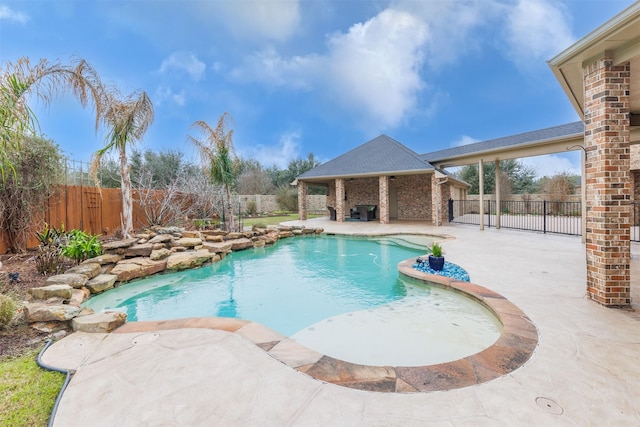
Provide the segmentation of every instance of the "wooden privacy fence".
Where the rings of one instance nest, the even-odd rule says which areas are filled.
[[[45,222],[50,226],[58,228],[64,225],[65,230],[79,229],[92,234],[111,234],[121,227],[122,198],[120,189],[106,188],[100,190],[94,186],[60,186],[57,192],[50,198],[44,208],[45,214],[43,219],[33,223],[29,232],[28,248],[36,247],[39,243],[34,234],[43,230]],[[134,189],[133,220],[134,227],[148,225],[143,211],[136,199]],[[5,254],[8,249],[6,238],[0,231],[0,253]],[[159,199],[164,193],[159,190],[151,190]]]

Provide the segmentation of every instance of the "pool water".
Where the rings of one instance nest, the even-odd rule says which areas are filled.
[[[318,321],[338,314],[370,308],[404,298],[406,291],[397,273],[397,264],[404,259],[424,254],[432,239],[428,237],[404,236],[383,237],[375,239],[329,236],[312,236],[281,240],[274,246],[244,250],[230,254],[222,261],[197,269],[154,276],[127,284],[91,298],[86,305],[96,311],[115,309],[126,312],[129,321],[144,320],[160,320],[189,317],[212,316],[240,318],[259,322],[285,335],[290,335]]]
[[[273,246],[234,252],[221,261],[197,269],[158,275],[126,284],[91,298],[84,306],[96,311],[117,310],[126,312],[129,321],[159,320],[213,316],[239,318],[258,322],[315,350],[331,355],[332,348],[346,348],[334,356],[359,363],[367,363],[363,358],[347,358],[349,350],[341,342],[360,342],[350,336],[387,335],[389,340],[417,341],[413,336],[407,338],[407,332],[413,329],[428,346],[439,347],[427,334],[430,330],[446,339],[452,332],[437,324],[434,318],[446,318],[445,323],[456,325],[453,332],[466,330],[460,340],[468,342],[468,334],[486,335],[484,329],[492,329],[495,333],[465,352],[461,357],[480,351],[493,343],[499,335],[499,322],[485,308],[465,297],[457,296],[458,303],[438,296],[454,294],[439,288],[436,292],[429,286],[399,275],[397,265],[400,261],[425,254],[434,238],[428,236],[398,235],[372,238],[320,235],[281,240]],[[361,353],[377,353],[359,345]],[[338,330],[325,325],[341,325]],[[463,318],[450,320],[451,315]]]

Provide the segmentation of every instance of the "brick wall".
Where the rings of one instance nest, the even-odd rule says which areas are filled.
[[[423,174],[425,175],[398,176],[393,180],[390,181],[390,186],[397,188],[398,202],[398,219],[411,219],[432,220],[431,178],[433,174]]]

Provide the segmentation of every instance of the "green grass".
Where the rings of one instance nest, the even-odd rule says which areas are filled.
[[[38,351],[30,351],[25,355],[0,361],[0,426],[4,427],[23,426],[46,426],[58,394],[65,380],[65,375],[57,372],[43,370],[37,364],[36,359]]]
[[[280,223],[285,221],[289,221],[298,220],[299,217],[297,213],[293,214],[289,214],[276,216],[263,217],[249,218],[243,218],[243,225],[248,227],[257,224],[272,225],[276,225]],[[315,218],[323,215],[308,214],[308,219]]]

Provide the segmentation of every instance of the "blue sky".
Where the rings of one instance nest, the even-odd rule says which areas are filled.
[[[566,123],[579,119],[545,62],[632,4],[632,0],[535,0],[347,1],[293,0],[263,1],[138,0],[134,1],[0,0],[0,63],[28,56],[33,62],[43,58],[68,64],[72,56],[82,57],[95,67],[104,80],[114,83],[124,94],[143,89],[153,99],[156,117],[139,149],[172,149],[184,152],[187,159],[195,159],[195,150],[185,142],[193,121],[203,120],[214,126],[222,112],[231,113],[235,149],[240,156],[255,158],[265,166],[285,167],[290,160],[312,153],[325,162],[383,133],[422,153]],[[34,104],[43,134],[55,140],[71,159],[87,161],[104,143],[105,129],[94,132],[92,113],[83,110],[72,96],[60,96],[46,109]],[[580,170],[578,153],[526,159],[541,175]]]

